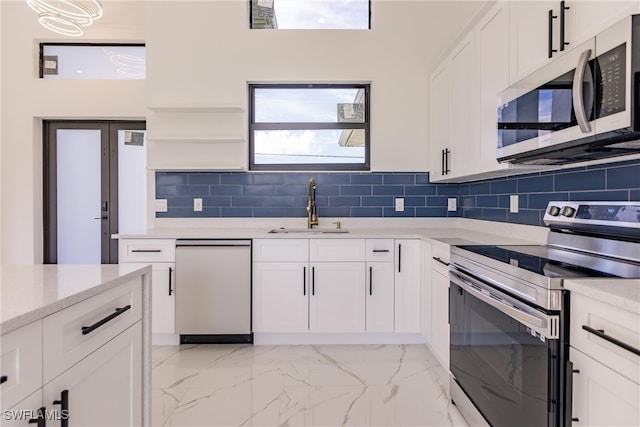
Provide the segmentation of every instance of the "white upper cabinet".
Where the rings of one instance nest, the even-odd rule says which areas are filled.
[[[619,1],[615,0],[586,1],[581,0],[568,0],[564,1],[510,1],[511,41],[511,73],[510,80],[513,84],[550,61],[560,56],[628,15],[640,12],[640,2],[636,0]]]
[[[479,138],[477,130],[479,119],[479,96],[478,77],[476,69],[474,34],[470,34],[456,46],[445,62],[431,75],[430,84],[430,177],[431,181],[448,180],[467,174],[473,168],[479,154]]]
[[[479,21],[476,33],[477,47],[477,55],[480,95],[480,107],[479,112],[480,148],[479,163],[481,171],[501,170],[508,169],[509,165],[498,163],[496,159],[497,137],[497,94],[509,85],[509,4],[505,2],[500,2]]]
[[[449,159],[451,175],[458,176],[468,171],[473,171],[476,167],[479,154],[479,138],[478,134],[479,116],[479,86],[476,59],[475,34],[471,33],[452,52],[450,65],[451,69],[451,117],[456,119],[449,121],[451,153]]]
[[[552,53],[554,58],[561,54],[558,47],[560,26],[559,21],[560,1],[511,1],[510,6],[510,38],[511,42],[510,55],[511,66],[510,71],[511,84],[518,81],[551,60],[549,56],[549,48],[551,42],[552,50],[558,51]]]
[[[567,0],[565,4],[569,9],[565,11],[566,21],[567,42],[571,43],[566,47],[569,48],[576,46],[629,15],[640,13],[640,1],[636,0],[619,1],[613,0],[588,1],[580,0]]]
[[[446,161],[447,151],[450,151],[449,138],[450,98],[450,68],[448,62],[444,62],[431,76],[430,81],[430,100],[429,135],[430,181],[437,181],[446,177]]]

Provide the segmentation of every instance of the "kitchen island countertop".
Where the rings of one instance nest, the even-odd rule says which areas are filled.
[[[0,335],[11,331],[98,294],[127,281],[134,277],[151,273],[151,267],[143,264],[117,264],[113,265],[0,265]]]

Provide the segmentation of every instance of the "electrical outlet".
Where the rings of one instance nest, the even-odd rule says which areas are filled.
[[[193,207],[194,211],[199,212],[203,210],[202,199],[203,198],[194,198],[193,201],[194,202]]]
[[[399,212],[403,212],[404,210],[404,198],[396,198],[395,201],[395,211]]]
[[[457,209],[457,199],[455,198],[448,198],[448,211],[456,211]]]
[[[168,210],[167,203],[167,199],[155,199],[155,211],[158,212],[167,212]]]
[[[517,195],[510,195],[510,213],[518,213],[519,211],[519,196]]]

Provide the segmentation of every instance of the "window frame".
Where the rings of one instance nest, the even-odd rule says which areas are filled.
[[[317,83],[301,84],[265,83],[249,83],[249,171],[370,171],[370,83]],[[255,149],[254,132],[262,130],[325,130],[342,129],[363,129],[365,137],[364,154],[364,162],[360,163],[289,163],[255,164]],[[264,88],[275,89],[364,89],[364,112],[365,119],[364,123],[344,122],[299,122],[255,123],[255,90]]]
[[[328,30],[332,30],[336,31],[345,30],[349,31],[358,30],[362,30],[367,31],[372,29],[372,0],[367,0],[368,6],[368,28],[356,28],[342,29],[330,28],[326,29],[310,28],[286,29],[295,31],[300,30],[322,30],[320,31]],[[249,30],[277,30],[280,28],[257,28],[253,26],[253,21],[254,3],[256,9],[260,6],[256,5],[258,0],[248,0],[248,10]]]
[[[44,79],[44,46],[71,46],[78,47],[83,46],[87,47],[106,46],[129,47],[145,47],[145,62],[146,60],[146,43],[93,43],[81,42],[77,43],[69,42],[39,42],[39,79]],[[146,80],[146,77],[142,80]]]

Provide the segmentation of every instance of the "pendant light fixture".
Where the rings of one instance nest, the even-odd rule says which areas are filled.
[[[29,7],[38,13],[40,24],[46,28],[57,33],[68,36],[81,36],[84,32],[83,28],[92,24],[93,21],[101,17],[103,12],[102,5],[100,0],[26,0]]]

